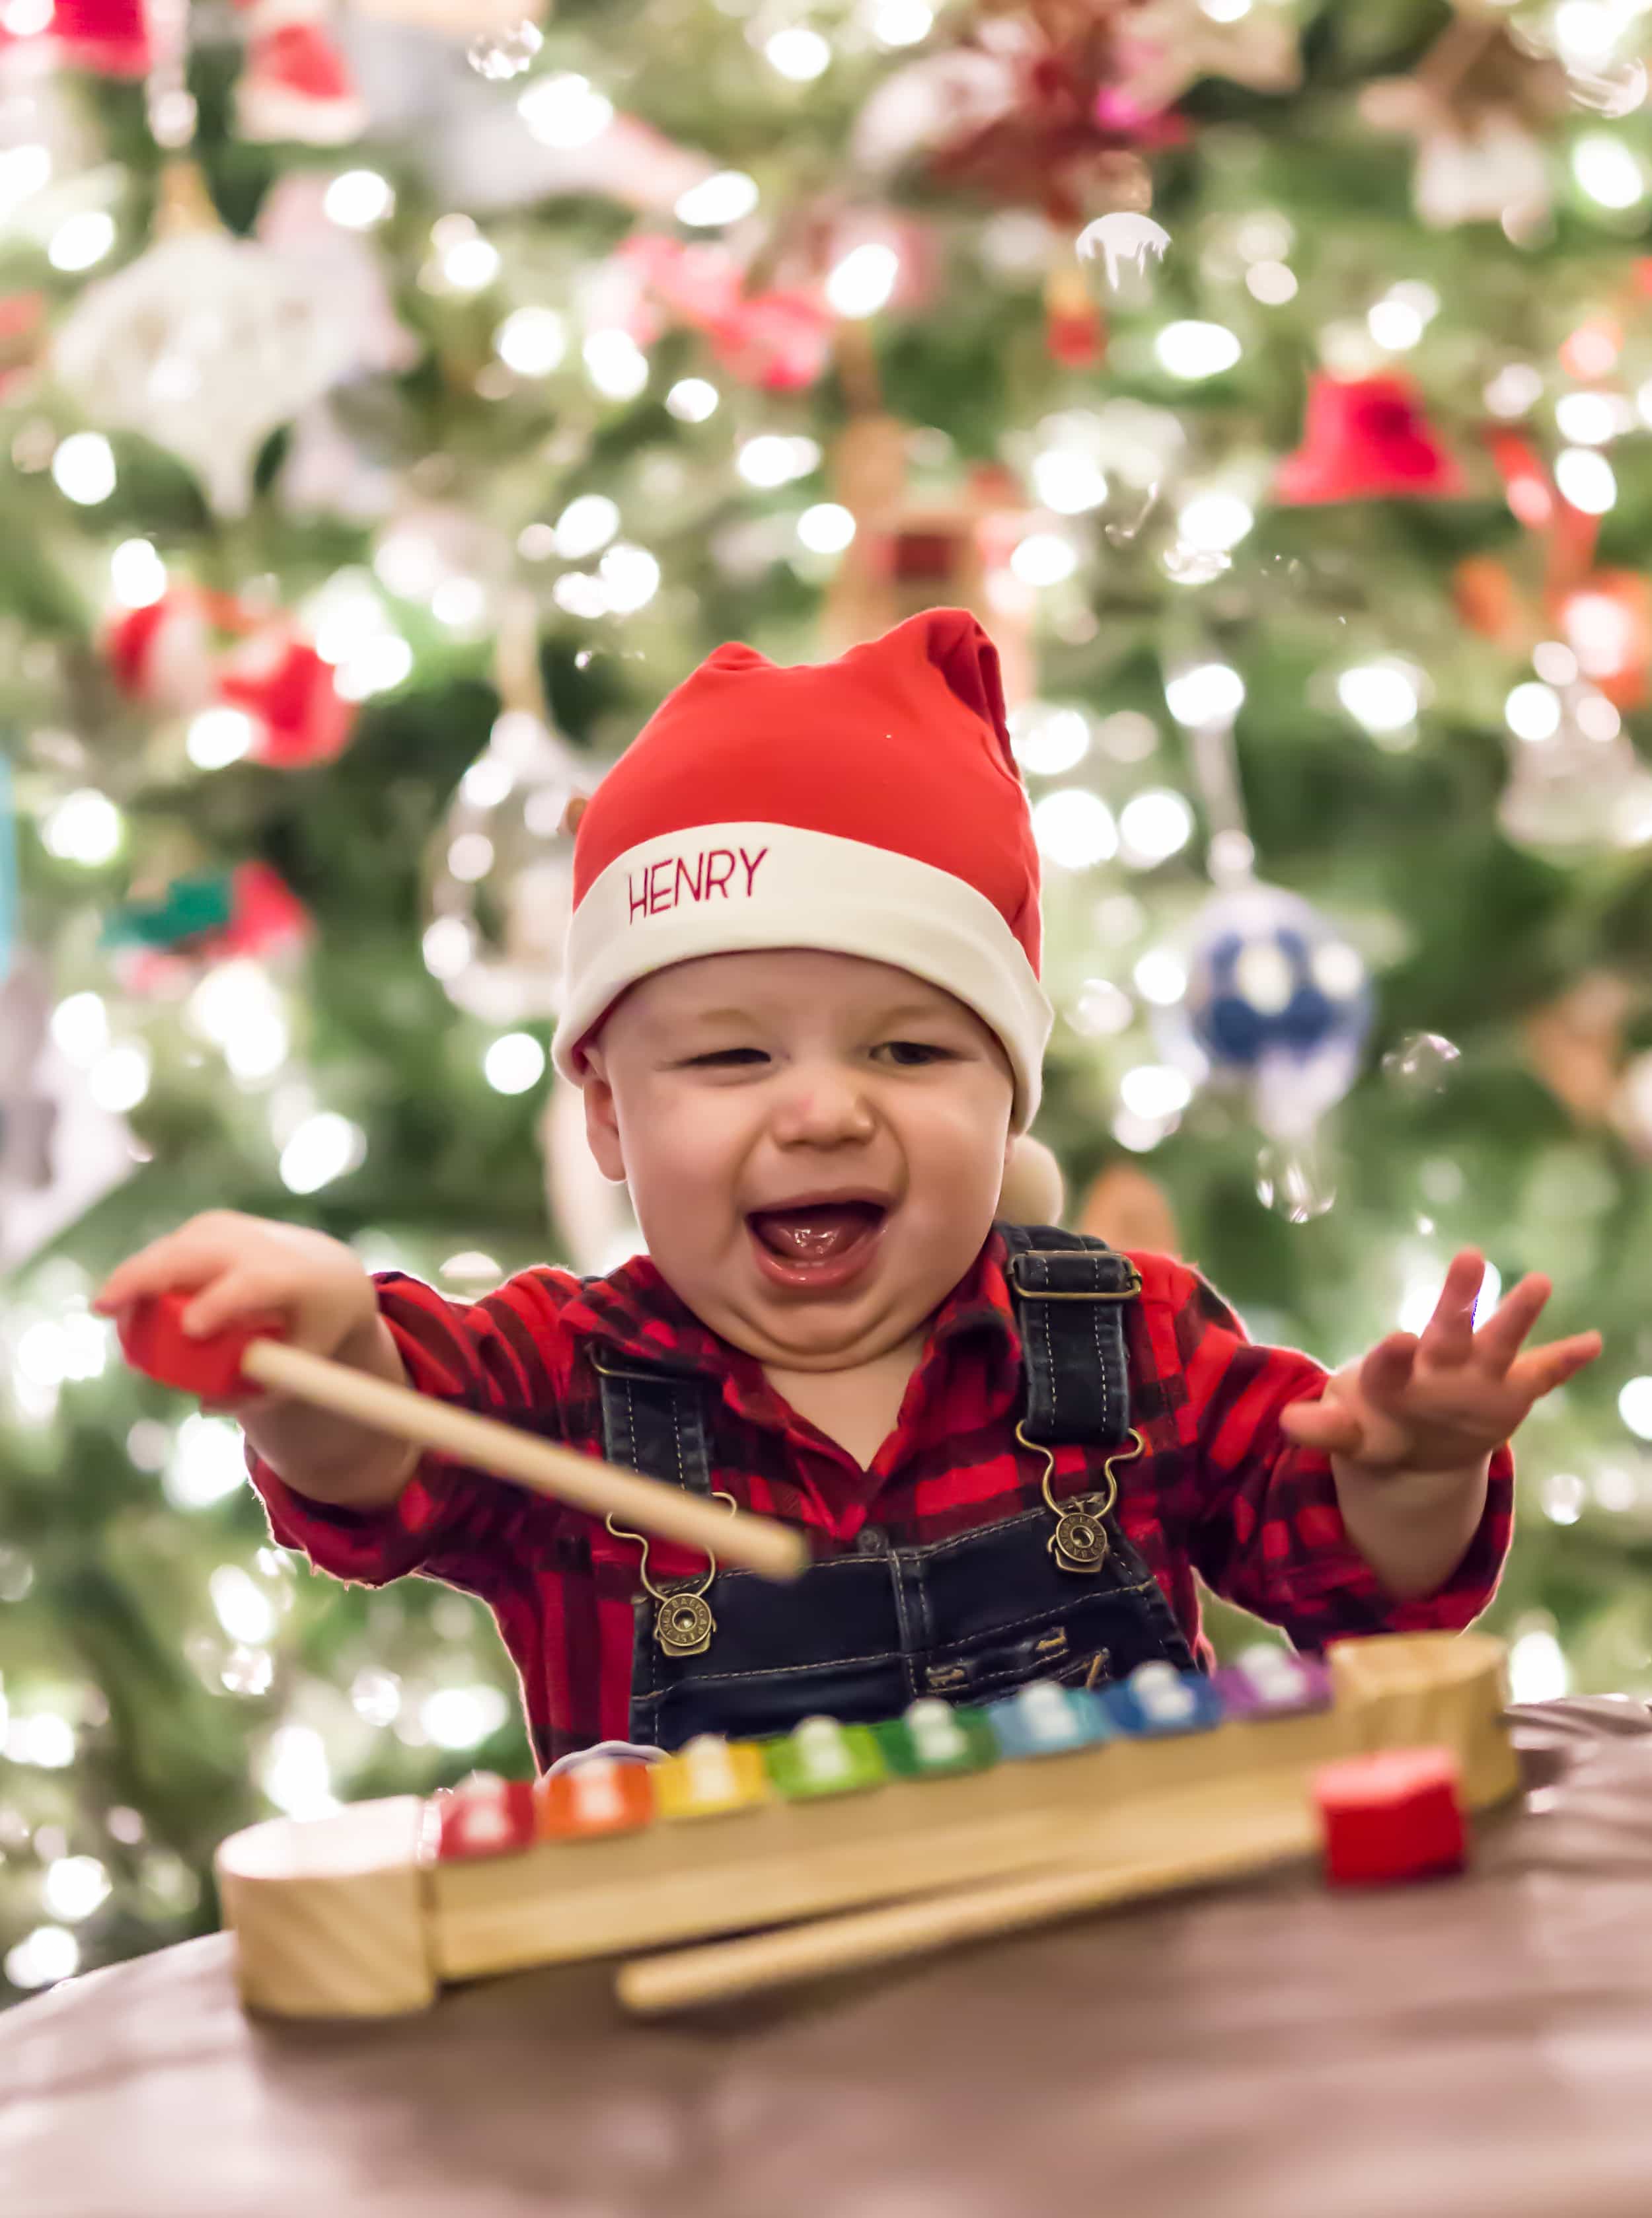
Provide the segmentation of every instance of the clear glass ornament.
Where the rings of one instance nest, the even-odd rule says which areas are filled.
[[[572,903],[573,840],[562,827],[576,788],[575,763],[564,741],[532,710],[512,707],[497,717],[487,747],[466,771],[431,847],[426,872],[425,963],[455,1004],[486,1022],[505,1026],[554,1017],[561,1005],[562,945]]]
[[[1512,739],[1511,777],[1498,805],[1498,823],[1512,843],[1556,863],[1585,860],[1593,855],[1639,846],[1652,840],[1652,772],[1641,761],[1612,703],[1593,687],[1581,681],[1559,690],[1559,716],[1553,730],[1533,738]]]
[[[356,338],[302,263],[253,240],[233,238],[218,225],[197,179],[173,185],[158,242],[128,266],[87,286],[55,337],[53,364],[59,381],[96,425],[134,430],[175,454],[196,473],[213,509],[222,517],[240,517],[250,503],[253,463],[266,437],[328,390],[352,365]]]

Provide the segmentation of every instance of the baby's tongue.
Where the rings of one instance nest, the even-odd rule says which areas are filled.
[[[772,1252],[789,1261],[804,1262],[829,1260],[843,1253],[878,1223],[883,1212],[870,1203],[844,1203],[753,1212],[749,1220],[757,1236]]]

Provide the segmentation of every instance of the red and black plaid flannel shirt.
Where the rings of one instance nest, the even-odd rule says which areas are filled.
[[[1022,1361],[997,1236],[940,1310],[892,1432],[867,1470],[779,1397],[756,1361],[705,1329],[643,1257],[591,1282],[548,1267],[523,1273],[476,1304],[455,1304],[410,1277],[382,1274],[378,1295],[413,1385],[422,1391],[598,1455],[603,1452],[599,1399],[589,1345],[694,1368],[717,1398],[708,1412],[717,1482],[742,1506],[804,1527],[823,1555],[848,1550],[870,1523],[900,1544],[927,1543],[1016,1513],[1039,1501],[1040,1462],[1015,1440]],[[1386,1596],[1345,1532],[1326,1455],[1294,1446],[1277,1428],[1282,1407],[1320,1394],[1326,1373],[1303,1354],[1251,1345],[1230,1309],[1195,1272],[1164,1256],[1140,1255],[1143,1293],[1126,1311],[1133,1415],[1147,1453],[1120,1468],[1119,1515],[1192,1641],[1201,1642],[1196,1578],[1313,1648],[1335,1634],[1464,1627],[1491,1598],[1512,1533],[1512,1461],[1506,1448],[1495,1458],[1486,1513],[1464,1558],[1434,1595],[1400,1604]],[[307,1501],[252,1458],[275,1538],[338,1577],[376,1585],[416,1571],[481,1597],[490,1608],[520,1676],[530,1726],[541,1762],[626,1730],[638,1546],[613,1538],[593,1518],[431,1455],[389,1510],[358,1513]],[[1096,1470],[1086,1449],[1056,1450],[1056,1492],[1085,1491]],[[650,1566],[665,1577],[696,1568],[695,1557],[655,1542]]]

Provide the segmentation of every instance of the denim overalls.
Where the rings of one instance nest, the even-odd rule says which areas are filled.
[[[1100,1242],[1056,1230],[1003,1225],[1008,1273],[1024,1352],[1024,1444],[1092,1443],[1103,1466],[1096,1492],[1051,1503],[927,1546],[897,1546],[869,1527],[851,1552],[817,1562],[794,1583],[777,1585],[739,1569],[653,1584],[637,1598],[630,1740],[671,1750],[701,1732],[751,1738],[783,1732],[817,1712],[851,1723],[891,1718],[921,1695],[974,1703],[1042,1676],[1088,1686],[1122,1676],[1148,1659],[1197,1668],[1158,1583],[1114,1518],[1113,1465],[1140,1449],[1130,1424],[1122,1309],[1140,1290],[1133,1265]],[[709,1496],[714,1491],[701,1380],[604,1352],[597,1358],[607,1459]]]

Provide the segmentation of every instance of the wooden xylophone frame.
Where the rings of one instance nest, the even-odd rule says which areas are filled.
[[[239,1990],[247,2008],[290,2017],[385,2017],[428,2008],[443,1985],[550,1963],[655,1948],[1053,1868],[1120,1878],[1110,1897],[1161,1892],[1216,1868],[1229,1877],[1314,1853],[1320,1836],[1310,1784],[1320,1764],[1384,1749],[1443,1745],[1458,1757],[1468,1806],[1492,1806],[1517,1790],[1518,1764],[1504,1725],[1504,1646],[1484,1635],[1413,1634],[1345,1641],[1330,1647],[1332,1707],[1314,1713],[1238,1720],[1183,1736],[1121,1740],[954,1776],[891,1781],[866,1792],[804,1802],[773,1801],[723,1816],[655,1822],[641,1831],[607,1838],[545,1843],[494,1859],[433,1862],[428,1803],[413,1795],[364,1803],[313,1820],[273,1819],[230,1837],[215,1858],[224,1922],[236,1935]]]

